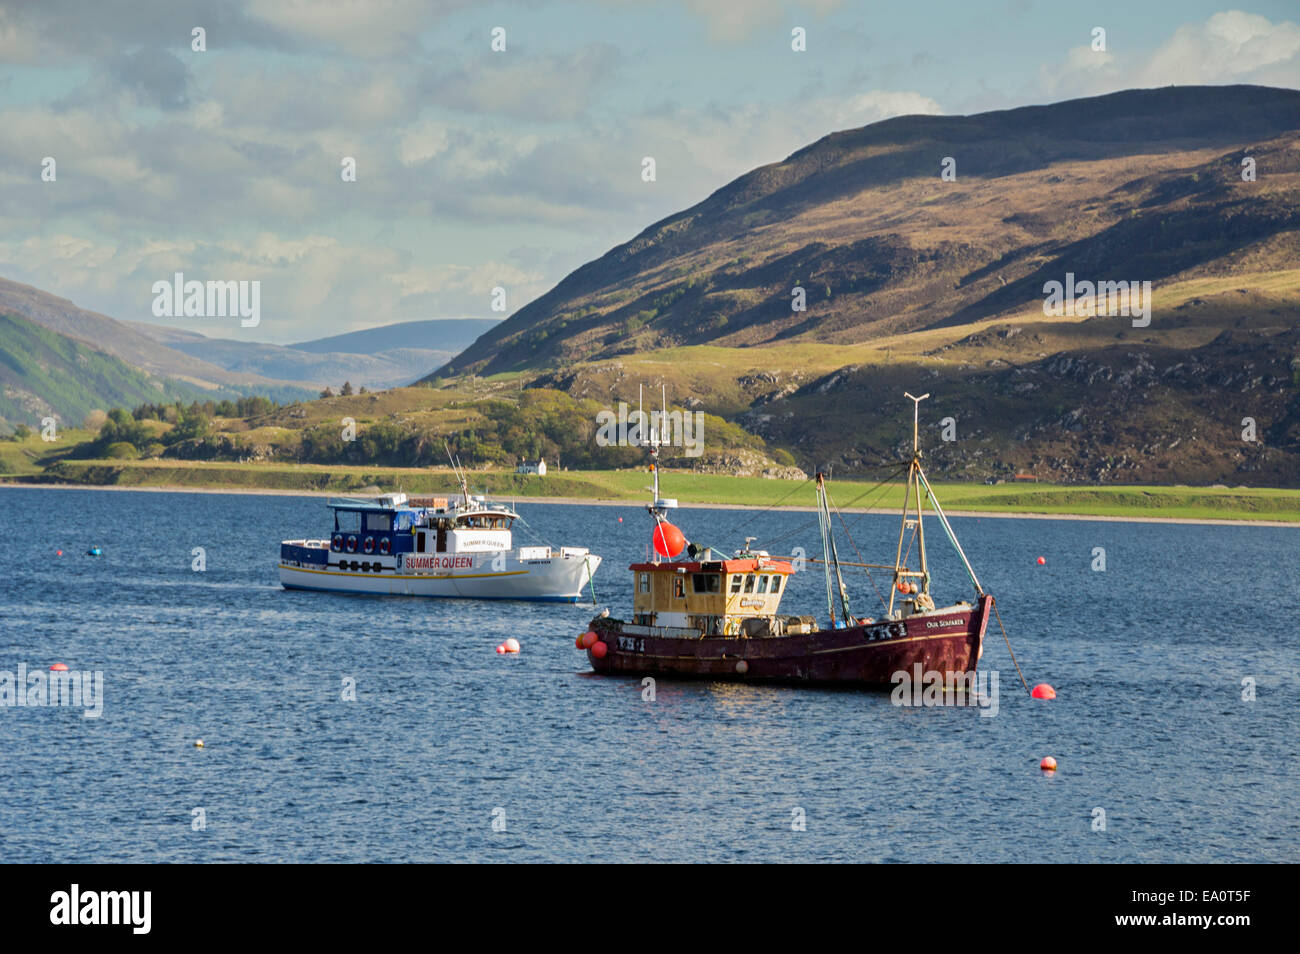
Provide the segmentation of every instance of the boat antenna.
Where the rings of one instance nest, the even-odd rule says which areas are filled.
[[[664,410],[659,429],[652,424],[648,427],[648,437],[646,425],[647,420],[644,410],[644,386],[639,384],[638,417],[637,433],[639,446],[648,448],[651,462],[651,469],[653,477],[652,500],[647,509],[658,523],[663,520],[665,509],[661,504],[659,484],[659,466],[660,448],[665,445],[661,430],[662,424],[666,417],[666,385],[661,391]]]
[[[444,439],[444,447],[454,474],[461,489],[463,502],[468,508],[470,495],[466,475],[457,458],[454,456],[446,439]]]

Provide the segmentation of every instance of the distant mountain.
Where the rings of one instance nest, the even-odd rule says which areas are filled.
[[[1235,268],[1242,250],[1300,229],[1300,202],[1289,177],[1297,165],[1296,135],[1300,128],[1300,91],[1248,86],[1132,90],[1095,98],[967,116],[905,116],[826,136],[784,160],[752,171],[575,271],[458,355],[439,375],[551,369],[669,347],[703,344],[739,347],[792,342],[853,343],[990,318],[1042,301],[1044,282],[1067,274],[1165,282]],[[1242,182],[1242,159],[1254,158],[1258,181]],[[955,182],[940,179],[945,156],[954,160]],[[792,309],[793,288],[803,288],[807,310]],[[1282,267],[1287,257],[1274,249],[1270,264]]]
[[[419,320],[391,324],[288,345],[295,350],[317,353],[336,352],[340,353],[375,354],[396,350],[419,349],[457,354],[469,346],[483,334],[500,324],[501,319],[456,318]]]
[[[373,390],[409,384],[432,368],[438,367],[451,357],[450,352],[415,349],[398,349],[373,355],[331,352],[316,353],[278,345],[207,337],[195,332],[165,326],[140,323],[134,326],[142,332],[169,347],[234,373],[252,374],[294,382],[315,392],[327,386],[337,390],[346,380],[356,387],[365,386]]]
[[[234,373],[257,375],[302,384],[317,390],[327,386],[336,389],[345,381],[374,390],[407,385],[444,364],[500,320],[490,319],[436,319],[398,323],[309,341],[287,346],[208,337],[192,330],[166,325],[134,322],[133,327],[141,333],[173,349]]]
[[[91,410],[179,400],[191,401],[201,396],[199,388],[151,375],[111,355],[15,315],[0,313],[0,423],[7,424],[6,431],[21,423],[39,431],[43,417],[55,416],[62,426],[79,426]]]
[[[234,372],[164,345],[154,338],[141,332],[137,326],[80,308],[71,301],[23,284],[0,279],[0,313],[16,315],[52,331],[84,343],[94,350],[108,354],[159,379],[172,379],[179,384],[191,385],[194,393],[215,399],[256,394],[287,400],[310,395],[310,391],[287,382],[249,373]]]

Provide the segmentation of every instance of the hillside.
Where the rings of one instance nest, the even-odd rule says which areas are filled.
[[[173,379],[178,385],[191,385],[196,393],[217,397],[256,393],[288,399],[307,396],[309,392],[288,382],[266,378],[255,374],[233,372],[164,345],[125,322],[81,308],[68,300],[30,286],[0,278],[0,313],[16,315],[59,334],[86,344],[95,350],[112,356],[154,377]]]
[[[22,423],[39,432],[41,419],[54,415],[62,428],[79,424],[90,411],[118,406],[133,406],[141,403],[193,399],[194,389],[149,375],[111,355],[96,350],[83,343],[13,315],[0,313],[0,422],[12,427]]]
[[[1062,482],[1300,483],[1300,348],[1300,91],[1237,86],[1137,90],[1084,100],[962,117],[903,117],[827,136],[783,161],[753,171],[569,275],[426,380],[435,386],[473,376],[509,375],[518,385],[558,388],[584,400],[634,399],[638,384],[666,383],[677,400],[736,421],[809,467],[830,464],[852,470],[895,455],[910,418],[901,391],[935,393],[925,410],[935,471],[967,479],[999,478],[1024,469]],[[1150,325],[1136,328],[1128,317],[1045,316],[1044,283],[1065,280],[1068,272],[1080,279],[1150,281],[1153,289]],[[937,423],[949,415],[958,423],[956,441],[940,443]],[[957,181],[940,180],[942,158],[955,158]],[[791,310],[793,287],[805,289],[807,310]],[[1241,440],[1246,417],[1257,421],[1258,441]],[[1242,181],[1242,159],[1255,161],[1256,181]]]

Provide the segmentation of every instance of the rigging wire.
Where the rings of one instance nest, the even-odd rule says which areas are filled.
[[[1010,655],[1019,676],[1026,691],[1032,693],[1019,666],[1009,641],[1005,628],[998,611],[996,601],[992,601],[992,605]]]

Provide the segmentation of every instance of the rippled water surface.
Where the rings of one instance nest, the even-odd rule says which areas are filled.
[[[341,596],[283,591],[274,571],[281,538],[325,535],[330,515],[319,498],[0,488],[0,673],[61,663],[104,673],[104,713],[95,720],[72,708],[0,707],[0,843],[5,861],[426,861],[431,860],[1300,861],[1295,767],[1300,529],[956,517],[953,522],[985,586],[996,595],[1025,676],[1059,688],[1054,703],[1029,700],[994,625],[981,667],[999,673],[998,714],[983,718],[976,708],[896,708],[885,693],[660,681],[654,702],[643,701],[638,680],[593,677],[573,644],[593,607]],[[645,555],[648,517],[639,508],[520,504],[540,539],[590,547],[607,558],[595,581],[600,605],[621,616],[630,608],[627,562]],[[691,539],[732,550],[749,534],[775,553],[820,546],[812,514],[688,509],[677,520]],[[850,532],[868,562],[892,558],[893,517],[850,517]],[[966,598],[965,577],[935,528],[930,540],[938,598]],[[782,609],[826,616],[821,575],[808,571],[792,585]],[[865,576],[848,576],[860,613],[877,601]],[[523,642],[519,657],[498,657],[493,648],[509,635]],[[192,571],[193,547],[205,548],[206,572]],[[1060,762],[1054,777],[1037,769],[1044,754]],[[1092,571],[1094,547],[1105,548],[1107,570]],[[344,679],[356,679],[356,702],[341,699]],[[1248,676],[1258,698],[1242,701]]]

